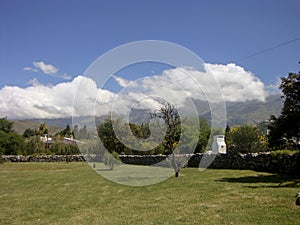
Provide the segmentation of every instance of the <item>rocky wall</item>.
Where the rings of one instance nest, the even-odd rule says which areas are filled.
[[[287,175],[300,176],[300,152],[292,155],[287,154],[281,155],[273,155],[269,153],[253,153],[251,154],[216,154],[218,155],[210,154],[179,155],[182,158],[190,158],[185,166],[192,167],[200,167],[205,168],[207,167],[215,169],[247,169],[268,172],[285,174]],[[80,162],[85,161],[86,157],[81,155],[51,155],[29,156],[25,156],[5,155],[3,157],[4,161],[11,162]],[[143,156],[139,155],[120,155],[121,161],[127,164],[142,165],[154,165],[154,164],[163,166],[168,165],[168,157],[163,155],[147,155]],[[100,161],[98,158],[94,161]]]

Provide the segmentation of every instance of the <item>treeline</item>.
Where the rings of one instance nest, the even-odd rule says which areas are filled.
[[[230,128],[228,125],[225,132],[225,142],[227,146],[227,150],[231,152],[242,153],[264,152],[269,150],[267,136],[254,125],[244,124]],[[196,119],[191,121],[192,126],[182,126],[177,130],[175,140],[173,145],[177,145],[180,138],[183,139],[183,145],[180,149],[188,149],[187,152],[194,153],[202,153],[209,149],[212,140],[209,139],[212,131],[212,135],[224,134],[220,129],[211,130],[208,121],[201,117],[199,126],[197,126]],[[141,144],[137,149],[130,148],[121,142],[114,131],[114,121],[107,119],[97,127],[99,137],[105,148],[110,152],[115,152],[119,154],[123,154],[128,155],[132,154],[137,155],[148,155],[163,154],[167,155],[171,154],[170,149],[165,147],[164,143],[169,141],[166,136],[162,143],[156,147],[148,151],[141,151],[141,149],[146,149],[147,146],[141,146],[147,144],[151,147],[151,143],[143,142]],[[140,126],[135,124],[129,124],[123,123],[123,126],[118,126],[119,132],[123,133],[123,140],[125,135],[125,127],[129,126],[132,133],[137,138],[142,139],[148,137],[150,132],[149,128],[149,124],[144,124]],[[180,129],[184,129],[186,135],[182,137]],[[196,146],[189,146],[190,143],[196,143]],[[129,134],[128,137],[133,138]],[[130,139],[125,142],[130,142]]]
[[[166,144],[172,138],[165,134],[164,130],[159,128],[159,126],[153,126],[152,129],[156,136],[160,136],[164,137],[162,142],[158,144],[153,140],[147,140],[151,134],[149,123],[144,123],[140,125],[132,123],[124,123],[120,118],[117,122],[110,119],[106,119],[104,122],[97,126],[98,135],[105,148],[110,152],[115,152],[119,154],[132,155],[148,155],[163,154],[167,155],[171,154],[170,148],[166,148]],[[191,153],[196,152],[204,152],[208,143],[211,130],[207,121],[201,117],[200,122],[200,126],[197,126],[197,118],[190,118],[189,125],[185,126],[185,125],[178,127],[174,133],[174,137],[171,144],[175,146],[181,141],[181,149],[186,149],[186,151]],[[118,133],[122,133],[122,140],[116,135],[115,130],[117,126]],[[125,143],[134,143],[129,146],[123,143],[125,139]],[[190,146],[194,143],[198,143],[194,146]],[[130,128],[130,132],[128,132],[128,127]],[[190,151],[193,147],[193,152]],[[138,140],[145,140],[139,142]]]
[[[165,135],[163,142],[157,145],[155,142],[147,141],[142,141],[134,145],[135,149],[123,143],[133,143],[133,138],[139,140],[147,140],[151,134],[149,123],[144,123],[140,125],[132,123],[124,123],[121,119],[114,121],[107,119],[96,127],[99,139],[92,136],[92,135],[85,126],[80,129],[76,125],[73,130],[68,124],[65,129],[50,137],[53,139],[51,145],[44,144],[40,137],[44,135],[49,135],[47,131],[46,124],[41,124],[38,130],[26,129],[22,136],[13,131],[13,124],[5,118],[0,118],[0,153],[7,155],[28,155],[55,154],[59,155],[80,154],[80,150],[85,154],[97,154],[102,157],[106,150],[111,153],[116,153],[120,155],[151,155],[160,154],[167,155],[171,154],[170,148],[166,148],[166,143],[170,141],[165,133],[158,129],[156,130],[152,128],[152,132],[156,132],[159,135]],[[225,133],[218,129],[212,130],[207,120],[201,117],[198,121],[196,118],[190,118],[189,126],[182,126],[176,130],[175,135],[171,144],[176,147],[179,141],[182,141],[181,149],[186,149],[190,153],[202,153],[209,149],[210,144],[210,135],[225,134],[225,140],[228,152],[241,153],[249,153],[269,151],[279,149],[277,148],[270,148],[268,138],[257,126],[247,124],[231,127],[227,126]],[[64,137],[75,137],[83,141],[79,149],[78,145],[75,142],[66,144],[63,140]],[[122,133],[122,141],[115,132],[115,126],[118,126],[118,133]],[[127,129],[128,125],[130,129],[130,134]],[[181,133],[184,129],[184,135]],[[191,144],[196,142],[196,145]]]
[[[41,136],[45,135],[49,135],[48,132],[47,126],[45,123],[41,124],[38,130],[34,130],[29,128],[24,131],[23,135],[17,134],[13,129],[13,123],[7,120],[7,118],[0,118],[0,154],[9,155],[29,155],[54,154],[61,155],[76,154],[80,154],[79,147],[75,144],[64,144],[63,139],[64,135],[68,136],[72,135],[71,128],[68,126],[63,130],[57,134],[52,137],[53,142],[51,144],[45,143],[41,140]]]

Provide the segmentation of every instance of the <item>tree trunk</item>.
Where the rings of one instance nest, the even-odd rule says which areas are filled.
[[[179,175],[180,169],[179,169],[176,161],[174,152],[172,152],[172,166],[175,172],[175,177],[179,177]]]

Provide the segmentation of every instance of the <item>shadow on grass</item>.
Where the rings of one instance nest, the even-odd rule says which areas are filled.
[[[258,185],[249,185],[245,187],[254,188],[263,188],[270,187],[274,188],[293,187],[300,187],[300,179],[298,179],[294,177],[279,175],[273,174],[275,175],[261,175],[259,174],[255,176],[246,176],[234,178],[223,178],[217,181],[222,182],[236,183],[255,184],[260,184]]]
[[[114,169],[106,168],[101,168],[97,169],[94,170],[98,171],[112,171]]]

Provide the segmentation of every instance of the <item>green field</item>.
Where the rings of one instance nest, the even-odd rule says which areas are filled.
[[[207,170],[200,172],[194,168],[183,169],[179,178],[171,178],[156,185],[137,187],[133,187],[117,184],[102,178],[85,163],[5,163],[0,166],[0,224],[128,224],[235,224],[300,224],[300,206],[295,206],[295,194],[300,191],[299,180],[272,174],[250,171],[226,170]]]

